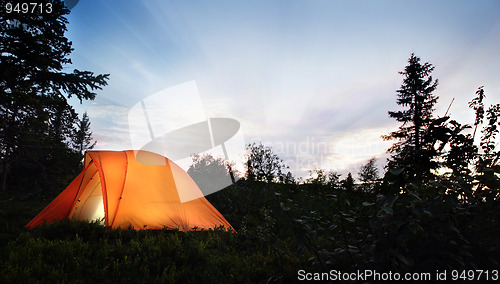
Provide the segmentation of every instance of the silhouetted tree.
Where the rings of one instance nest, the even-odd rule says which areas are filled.
[[[0,16],[0,122],[0,132],[1,188],[5,188],[9,169],[29,163],[32,167],[45,168],[48,157],[58,156],[57,152],[68,152],[68,147],[66,142],[70,140],[76,117],[75,111],[66,99],[75,96],[81,100],[93,99],[96,95],[93,91],[105,85],[109,75],[95,75],[91,72],[75,70],[71,73],[62,72],[71,62],[69,56],[72,51],[71,43],[64,35],[68,21],[65,17],[69,11],[60,0],[47,1],[42,4],[50,3],[51,7],[50,11],[35,9],[34,13],[7,13],[3,11],[9,1],[0,0],[1,11]]]
[[[232,184],[237,176],[234,170],[234,165],[232,165],[227,161],[220,157],[216,158],[209,154],[200,155],[198,154],[191,155],[192,163],[187,172],[197,184],[204,194],[210,194],[222,189]]]
[[[327,184],[330,188],[338,189],[339,188],[341,184],[340,180],[341,174],[338,173],[334,171],[330,170],[328,173]]]
[[[483,101],[485,96],[484,95],[484,86],[480,86],[476,92],[477,97],[475,98],[470,102],[469,103],[469,107],[473,109],[475,111],[476,115],[475,121],[474,124],[474,131],[472,137],[472,139],[474,139],[478,125],[482,123],[484,118],[484,105]]]
[[[376,164],[375,157],[373,157],[364,165],[361,168],[358,174],[360,182],[361,182],[360,187],[363,191],[368,192],[373,192],[374,189],[379,178],[378,170],[376,166]]]
[[[287,184],[295,184],[296,182],[296,181],[293,175],[289,170],[285,175],[281,175],[283,176],[279,179],[284,183]]]
[[[438,81],[433,79],[431,74],[435,67],[428,63],[420,64],[420,58],[411,53],[408,63],[403,72],[399,72],[403,77],[403,82],[399,90],[397,90],[398,95],[397,104],[405,108],[404,110],[396,111],[389,111],[389,116],[402,123],[398,130],[382,137],[387,140],[394,139],[399,140],[388,151],[392,154],[388,164],[388,169],[401,169],[407,178],[412,178],[416,177],[419,180],[430,175],[431,169],[436,168],[433,158],[436,154],[434,148],[435,139],[429,132],[430,126],[436,120],[433,116],[434,106],[438,98],[433,93],[437,86]]]
[[[480,181],[476,190],[480,190],[486,187],[488,189],[495,191],[495,196],[493,198],[497,199],[499,196],[498,190],[500,187],[500,150],[496,150],[496,142],[495,138],[499,131],[500,123],[500,104],[496,104],[489,107],[486,112],[487,125],[483,127],[480,145],[482,150],[482,154],[478,156],[476,167],[477,174],[476,178]]]
[[[340,176],[342,175],[332,170],[326,171],[322,169],[315,169],[309,171],[309,176],[306,180],[306,183],[314,185],[325,185],[331,188],[338,189],[340,185]]]
[[[79,118],[77,121],[77,125],[73,132],[73,137],[72,144],[73,148],[77,150],[80,154],[87,150],[93,149],[97,142],[97,141],[92,142],[93,138],[92,137],[92,133],[90,130],[90,121],[86,111],[84,113],[81,120]]]
[[[279,179],[283,174],[283,170],[287,168],[282,162],[284,162],[277,155],[272,152],[272,148],[264,145],[260,144],[253,143],[246,146],[247,153],[246,160],[246,168],[247,172],[246,175],[249,180],[254,180],[271,182],[276,179]]]
[[[472,202],[473,189],[472,166],[477,156],[477,148],[473,143],[472,135],[464,133],[466,129],[472,128],[468,125],[463,125],[454,120],[453,120],[448,123],[448,127],[450,130],[449,149],[444,157],[445,161],[442,165],[451,170],[444,174],[450,183],[449,189],[450,187],[449,193],[455,193],[458,199],[462,201],[463,204]]]
[[[306,183],[317,185],[324,185],[327,183],[327,179],[328,177],[326,172],[322,169],[315,169],[309,171],[309,176],[306,180]]]
[[[485,111],[485,107],[483,101],[485,96],[483,87],[481,85],[476,92],[476,97],[469,103],[469,107],[475,111],[474,131],[472,135],[464,133],[465,129],[472,128],[468,125],[463,125],[453,120],[449,122],[450,136],[449,149],[446,155],[445,165],[451,170],[450,179],[456,186],[458,194],[461,200],[468,203],[476,201],[472,199],[473,196],[480,197],[475,200],[482,200],[481,194],[484,188],[490,193],[500,187],[500,151],[496,150],[495,139],[499,126],[500,104],[492,105]],[[480,148],[474,145],[475,135],[478,129],[484,122],[486,117],[486,122],[481,131],[482,135],[480,139]]]
[[[354,190],[355,188],[355,182],[354,178],[353,178],[351,173],[349,172],[347,176],[344,180],[341,181],[342,187],[346,190]]]

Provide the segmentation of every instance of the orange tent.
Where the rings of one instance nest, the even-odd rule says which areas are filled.
[[[30,222],[25,227],[30,228],[44,223],[67,218],[79,220],[98,220],[103,221],[105,226],[116,228],[127,228],[131,226],[135,229],[159,229],[166,228],[173,229],[177,228],[182,231],[192,230],[193,228],[206,229],[222,225],[228,228],[232,228],[225,218],[205,198],[196,184],[182,168],[163,156],[145,151],[86,151],[83,171],[40,213]]]

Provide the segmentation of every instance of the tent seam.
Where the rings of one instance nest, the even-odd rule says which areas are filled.
[[[87,173],[89,167],[92,163],[94,159],[91,157],[92,158],[91,160],[85,168],[84,166],[84,173],[80,182],[78,189],[74,198],[72,204],[69,208],[68,212],[65,214],[69,217],[67,218],[71,218],[71,216],[69,216],[69,214],[72,210],[76,204],[77,199],[79,194],[82,189],[81,187],[82,187],[83,180],[84,180]]]
[[[113,218],[112,224],[109,225],[112,227],[114,225],[116,218],[121,202],[125,184],[127,179],[128,169],[128,165],[129,163],[127,151],[123,151],[123,152],[125,155],[125,161],[126,159],[125,166],[125,173],[122,186],[121,189],[118,201],[117,202],[116,209]]]
[[[93,162],[96,166],[99,173],[99,176],[101,180],[101,187],[103,198],[104,211],[105,223],[106,225],[107,221],[107,212],[105,211],[108,211],[107,192],[105,185],[105,180],[103,171],[101,165],[102,162],[99,154],[99,163],[94,160]],[[104,198],[106,195],[106,201],[104,204]]]

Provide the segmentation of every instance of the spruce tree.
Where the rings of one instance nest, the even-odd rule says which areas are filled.
[[[90,130],[90,121],[86,111],[81,118],[83,119],[77,121],[77,126],[73,134],[73,138],[72,145],[75,150],[83,154],[85,150],[93,149],[97,142],[97,141],[92,142],[92,133]]]
[[[430,131],[435,119],[433,116],[434,106],[439,98],[433,94],[438,84],[438,80],[433,80],[431,74],[435,67],[427,62],[422,64],[419,57],[412,53],[403,72],[399,72],[403,77],[403,82],[399,90],[397,90],[397,104],[403,107],[405,110],[393,111],[389,111],[389,116],[397,121],[402,123],[398,130],[391,133],[383,138],[387,140],[394,139],[399,140],[388,150],[391,154],[391,158],[389,159],[388,168],[404,173],[407,178],[420,180],[431,175],[431,169],[438,167],[433,159],[436,154],[434,147],[435,140]]]
[[[345,190],[354,190],[355,188],[355,182],[354,178],[353,178],[351,173],[349,172],[346,178],[340,182]]]

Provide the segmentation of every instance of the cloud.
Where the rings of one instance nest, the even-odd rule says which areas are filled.
[[[386,150],[392,145],[393,141],[383,141],[380,135],[385,135],[394,130],[392,123],[387,125],[370,128],[362,128],[344,132],[331,133],[327,135],[310,135],[306,136],[289,134],[288,136],[279,138],[274,136],[260,139],[256,138],[249,141],[252,142],[261,143],[272,148],[274,153],[278,155],[295,175],[304,177],[308,175],[309,170],[319,168],[337,171],[341,173],[353,172],[354,173],[358,171],[359,167],[372,157],[377,157],[383,160],[387,157]]]
[[[200,97],[207,116],[233,118],[241,123],[241,130],[247,142],[257,139],[276,146],[291,144],[278,152],[300,173],[315,167],[351,168],[386,148],[379,136],[397,128],[387,115],[387,110],[396,110],[396,92],[402,81],[397,72],[403,69],[411,52],[436,65],[435,76],[441,82],[435,94],[442,96],[435,114],[442,115],[452,98],[457,98],[450,111],[460,119],[474,116],[466,107],[479,85],[485,85],[487,99],[493,99],[499,93],[498,68],[499,23],[495,13],[498,4],[493,2],[453,5],[442,3],[422,15],[423,8],[408,10],[404,3],[366,3],[362,5],[342,2],[287,3],[263,1],[256,3],[236,2],[217,6],[212,3],[182,4],[171,2],[142,1],[126,3],[112,8],[104,2],[97,2],[88,7],[93,16],[109,13],[109,17],[95,17],[91,22],[76,10],[71,19],[80,26],[69,26],[74,33],[77,62],[91,70],[111,73],[110,84],[100,91],[95,102],[103,107],[89,111],[93,131],[103,145],[124,145],[128,109],[151,94],[172,86],[192,80],[198,83]],[[323,138],[329,149],[326,153],[313,153],[312,145],[321,145]],[[307,151],[298,150],[305,145],[309,145]]]
[[[129,131],[126,116],[128,108],[122,106],[112,105],[103,105],[93,102],[87,103],[81,106],[81,108],[86,110],[91,122],[91,130],[93,134],[92,136],[97,142],[95,149],[104,150],[125,150],[131,148]]]

